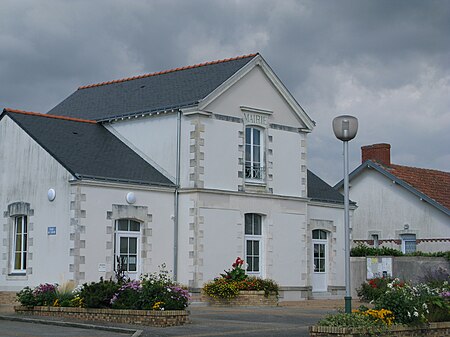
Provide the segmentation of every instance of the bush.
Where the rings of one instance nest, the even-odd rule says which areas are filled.
[[[386,278],[382,277],[380,278],[374,278],[367,281],[362,284],[360,288],[357,289],[357,293],[359,298],[363,301],[370,302],[378,298],[387,291],[387,284],[393,281],[391,278]]]
[[[106,281],[101,278],[99,282],[92,282],[89,284],[87,283],[83,284],[83,287],[79,294],[85,306],[89,308],[111,308],[111,300],[120,287],[119,284],[111,280],[106,280]]]
[[[370,247],[364,244],[358,244],[358,245],[352,248],[349,254],[353,257],[379,256],[403,256],[404,254],[399,250],[391,248],[386,247],[382,247],[378,248]]]
[[[340,313],[328,315],[323,319],[321,319],[316,325],[323,326],[337,327],[350,328],[360,328],[365,330],[369,334],[378,335],[382,333],[387,331],[387,326],[382,320],[376,319],[370,315],[362,314],[361,312],[345,313],[340,312]]]
[[[140,280],[126,281],[122,279],[117,282],[111,280],[107,281],[102,279],[98,282],[85,283],[82,287],[78,287],[73,290],[73,285],[66,285],[62,287],[51,286],[47,284],[38,286],[33,290],[27,286],[16,295],[22,305],[30,306],[41,305],[64,306],[95,308],[101,308],[163,310],[180,310],[185,309],[188,305],[189,295],[187,290],[175,284],[169,276],[169,272],[165,270],[163,265],[159,274],[143,275]],[[40,304],[45,302],[49,304]]]
[[[40,306],[49,306],[53,305],[53,304],[57,298],[56,289],[57,289],[57,285],[46,283],[45,284],[41,284],[34,289],[33,291],[33,295],[35,299],[35,305]]]
[[[208,296],[215,298],[219,298],[228,299],[236,297],[239,293],[239,289],[236,282],[229,282],[223,278],[218,278],[213,281],[209,282],[204,285],[203,290]]]
[[[26,306],[33,306],[38,305],[35,303],[37,303],[34,295],[33,294],[33,289],[27,286],[16,294],[17,300],[21,305]]]
[[[205,284],[203,290],[209,297],[228,299],[236,297],[239,293],[240,290],[253,291],[264,291],[266,297],[273,293],[278,294],[279,289],[278,285],[275,281],[268,279],[263,279],[246,275],[245,270],[241,267],[244,265],[244,261],[239,256],[232,265],[232,269],[225,271],[225,274],[219,274],[222,276]]]

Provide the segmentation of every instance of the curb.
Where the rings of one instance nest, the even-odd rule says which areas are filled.
[[[132,333],[132,337],[139,337],[143,332],[143,330],[137,329],[131,329],[125,328],[104,326],[91,324],[70,322],[58,321],[30,318],[10,316],[0,315],[0,320],[18,321],[21,322],[33,323],[51,325],[66,327],[72,327],[86,329],[93,329],[107,331],[125,333]]]

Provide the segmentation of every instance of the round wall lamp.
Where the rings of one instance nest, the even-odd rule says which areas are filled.
[[[48,190],[48,200],[52,202],[53,201],[55,200],[56,196],[56,191],[52,188]]]
[[[126,196],[126,200],[128,204],[134,204],[136,201],[136,197],[134,193],[132,192],[128,192]]]

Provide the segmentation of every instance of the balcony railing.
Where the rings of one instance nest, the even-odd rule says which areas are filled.
[[[265,176],[265,167],[261,166],[258,166],[247,164],[245,166],[245,178],[251,180],[260,180],[260,181],[264,180]]]

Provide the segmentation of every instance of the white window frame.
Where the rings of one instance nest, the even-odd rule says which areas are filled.
[[[115,222],[115,229],[114,240],[115,238],[114,247],[114,270],[117,270],[117,257],[120,256],[120,238],[136,239],[136,271],[130,271],[127,262],[127,268],[125,272],[128,277],[136,279],[140,274],[141,263],[140,258],[140,245],[141,231],[142,225],[140,222],[133,219],[117,219]],[[128,230],[119,230],[118,225],[119,227],[119,221],[128,221]],[[131,221],[137,223],[139,226],[139,231],[131,230]]]
[[[417,251],[417,239],[415,234],[403,234],[399,237],[401,237],[401,249],[404,254],[415,252]],[[406,247],[408,242],[414,242],[414,250],[412,251],[407,251]]]
[[[24,274],[26,273],[28,253],[28,217],[25,215],[19,215],[15,216],[14,215],[13,232],[12,244],[11,255],[11,272],[14,274]],[[19,254],[19,268],[16,268],[17,254]],[[19,221],[20,219],[21,232],[19,235],[18,231]],[[18,239],[20,242],[20,250],[17,250]]]
[[[246,125],[244,135],[244,172],[245,180],[251,182],[255,182],[260,183],[265,181],[265,129],[251,125]],[[255,148],[257,146],[259,146],[259,166],[255,166]],[[259,144],[254,145],[254,133],[256,129],[259,133]],[[250,138],[250,143],[247,142],[247,137],[248,133]],[[247,155],[249,155],[249,160],[247,160]],[[249,147],[250,152],[247,151]]]
[[[329,235],[327,231],[322,229],[316,229],[312,231],[313,253],[313,272],[316,273],[322,273],[324,274],[328,272],[328,267],[327,265],[328,261],[327,257],[328,251],[328,237]],[[315,251],[314,249],[316,245],[319,246],[323,247],[323,256],[320,256],[317,258],[323,261],[323,270],[320,270],[320,266],[316,266],[316,260]],[[319,238],[314,238],[314,233],[319,233]],[[325,238],[321,237],[323,233],[324,235],[325,233]]]
[[[263,216],[259,214],[255,213],[246,213],[244,216],[244,235],[245,233],[244,240],[244,253],[246,265],[246,275],[256,276],[263,277],[263,262],[264,256],[263,251],[264,253],[263,246]],[[257,242],[259,249],[259,254],[258,256],[259,260],[258,267],[258,271],[253,271],[255,270],[249,271],[247,270],[248,266],[248,260],[249,258],[247,250],[247,245],[249,241]],[[254,217],[257,216],[260,220],[260,234],[254,234],[254,230],[252,234],[247,234],[246,227],[246,220],[248,215],[252,217],[252,229],[253,227]]]

